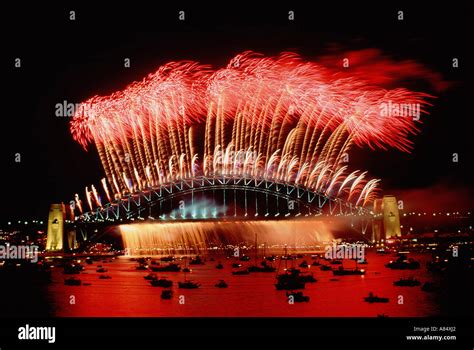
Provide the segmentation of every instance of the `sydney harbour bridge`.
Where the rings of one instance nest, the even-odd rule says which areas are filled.
[[[326,217],[346,219],[364,235],[373,219],[382,215],[385,223],[388,216],[397,218],[390,221],[392,227],[399,226],[395,199],[391,197],[374,206],[381,196],[380,180],[371,178],[367,171],[351,169],[350,153],[355,149],[394,148],[407,153],[413,148],[409,136],[417,131],[416,120],[408,116],[389,116],[380,114],[380,107],[387,103],[410,103],[425,106],[427,95],[402,88],[390,89],[370,84],[356,76],[347,78],[314,62],[304,62],[297,54],[286,53],[276,57],[264,57],[247,51],[231,60],[227,67],[215,70],[195,62],[185,61],[166,64],[142,80],[106,97],[95,96],[82,103],[71,122],[72,137],[86,149],[94,147],[100,158],[105,175],[100,186],[88,185],[83,196],[76,193],[68,205],[53,205],[50,214],[47,249],[62,250],[64,232],[60,226],[63,221],[67,224],[65,230],[88,231],[91,227],[139,222],[161,222],[229,220],[295,220]]]

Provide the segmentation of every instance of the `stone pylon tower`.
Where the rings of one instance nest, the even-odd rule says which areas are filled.
[[[46,251],[59,251],[63,250],[64,228],[65,212],[65,208],[64,204],[51,204],[49,214],[48,221],[47,236]]]
[[[397,201],[395,196],[387,196],[389,195],[383,197],[383,222],[385,238],[393,236],[401,236],[400,219],[398,205]]]
[[[377,199],[374,203],[374,209],[375,217],[372,224],[372,241],[378,242],[392,236],[401,236],[400,219],[398,205],[398,203],[395,196],[387,195],[381,199]]]

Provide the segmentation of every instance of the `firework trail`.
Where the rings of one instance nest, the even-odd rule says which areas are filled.
[[[187,61],[167,63],[154,73],[118,92],[106,97],[95,96],[82,104],[69,126],[73,136],[84,148],[91,144],[97,148],[106,176],[102,183],[107,199],[118,198],[124,194],[185,178],[200,176],[216,176],[255,177],[294,184],[329,196],[341,198],[362,206],[370,205],[376,196],[379,180],[366,178],[367,174],[358,170],[349,172],[345,161],[347,154],[354,146],[385,149],[392,148],[409,153],[412,146],[409,136],[417,132],[416,121],[410,116],[387,117],[380,114],[380,107],[385,104],[419,105],[421,113],[425,113],[429,95],[400,88],[388,90],[368,83],[358,77],[341,77],[338,73],[312,62],[305,62],[295,53],[285,53],[275,57],[265,57],[249,51],[232,58],[227,67],[213,71],[210,67]],[[101,199],[93,186],[92,191],[86,190],[86,198],[90,207],[101,205]]]

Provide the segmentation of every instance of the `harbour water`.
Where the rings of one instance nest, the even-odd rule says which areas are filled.
[[[285,291],[278,291],[275,287],[275,273],[251,273],[247,275],[231,275],[234,258],[226,259],[223,255],[207,256],[205,265],[189,265],[192,271],[186,275],[182,272],[155,272],[160,277],[164,276],[173,281],[173,297],[169,300],[160,299],[162,288],[152,286],[144,278],[150,271],[137,271],[137,261],[131,261],[130,257],[122,256],[113,260],[97,261],[89,265],[85,263],[85,269],[78,277],[83,282],[82,286],[64,286],[65,276],[61,268],[53,268],[52,281],[47,287],[47,292],[51,315],[63,317],[229,317],[375,317],[379,316],[398,317],[423,317],[439,315],[438,293],[423,292],[420,286],[410,287],[394,287],[393,282],[401,278],[414,277],[422,283],[433,280],[433,276],[426,270],[426,263],[431,257],[427,254],[411,254],[410,256],[420,262],[422,268],[415,270],[392,270],[383,266],[395,257],[388,255],[381,255],[368,251],[366,255],[369,264],[358,266],[366,270],[366,274],[361,276],[334,276],[331,271],[322,271],[318,265],[300,269],[313,273],[318,282],[307,283],[303,293],[311,298],[309,302],[289,303]],[[177,282],[185,279],[201,283],[199,289],[178,289]],[[366,303],[363,299],[371,292],[381,297],[390,298],[388,303]],[[311,265],[312,257],[308,254],[296,260],[286,262],[287,268],[293,264],[296,268],[304,259]],[[109,270],[105,273],[112,279],[99,279],[100,273],[96,272],[98,264]],[[285,267],[285,262],[274,261],[273,266],[278,267],[280,274]],[[228,283],[228,288],[216,288],[215,284],[222,279]],[[345,260],[343,265],[347,268],[355,268],[355,261]],[[219,260],[224,264],[224,269],[215,269]],[[240,262],[243,266],[253,264],[253,261]],[[184,267],[185,259],[178,262]],[[321,263],[330,264],[321,258]],[[339,265],[328,265],[336,269]]]

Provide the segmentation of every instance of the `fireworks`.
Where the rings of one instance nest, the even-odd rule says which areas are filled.
[[[119,198],[125,194],[185,178],[200,176],[226,176],[263,178],[293,184],[330,196],[342,198],[361,206],[369,205],[375,197],[379,180],[368,179],[365,172],[347,170],[347,154],[354,146],[385,149],[394,148],[407,152],[413,147],[408,136],[417,132],[416,119],[406,115],[393,117],[380,114],[381,105],[419,105],[421,113],[426,113],[428,95],[401,88],[389,90],[370,84],[359,78],[341,78],[340,74],[312,62],[305,62],[294,53],[286,53],[276,57],[264,57],[247,51],[231,60],[227,67],[213,71],[208,67],[189,61],[168,63],[143,79],[108,97],[93,97],[81,105],[71,123],[72,136],[85,148],[90,144],[96,147],[106,174],[102,184],[107,199]],[[86,190],[86,197],[90,207],[101,205],[101,198],[93,186],[92,191]]]

